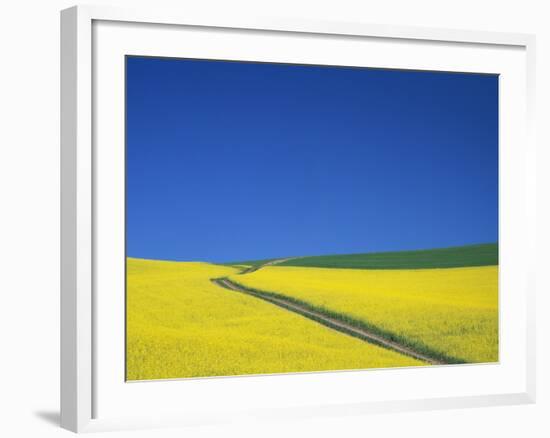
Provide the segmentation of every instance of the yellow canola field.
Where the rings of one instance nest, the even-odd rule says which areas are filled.
[[[354,369],[423,365],[419,361],[342,334],[288,311],[253,297],[224,289],[210,282],[210,278],[229,275],[239,271],[234,268],[203,263],[172,262],[156,261],[128,258],[127,263],[127,380],[135,380],[291,372]]]
[[[430,352],[441,358],[451,358],[466,362],[498,362],[498,266],[438,269],[386,270],[370,270],[274,266],[263,268],[247,275],[232,275],[231,279],[245,286],[284,295],[305,302],[318,309],[335,313],[388,333],[407,344],[425,352]]]

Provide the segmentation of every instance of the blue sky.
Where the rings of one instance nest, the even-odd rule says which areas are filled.
[[[429,248],[498,241],[498,76],[488,75],[316,66],[134,57],[127,57],[126,191],[127,255],[132,257],[178,260],[233,261],[299,255],[312,255]]]

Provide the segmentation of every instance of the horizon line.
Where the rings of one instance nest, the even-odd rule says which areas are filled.
[[[125,259],[129,258],[143,260],[174,262],[180,262],[184,263],[197,262],[207,263],[223,265],[236,265],[248,262],[254,262],[266,260],[273,260],[285,258],[297,258],[335,256],[355,255],[372,254],[370,255],[378,254],[399,253],[416,252],[438,250],[452,249],[488,245],[499,245],[498,239],[497,241],[487,242],[439,247],[435,247],[412,249],[389,251],[354,252],[352,253],[333,253],[309,255],[302,255],[270,257],[265,257],[253,259],[241,259],[241,261],[227,262],[217,262],[204,260],[192,259],[180,260],[182,259],[161,259],[130,256],[126,254]]]

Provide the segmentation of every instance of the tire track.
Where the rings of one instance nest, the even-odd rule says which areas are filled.
[[[290,260],[299,258],[301,257],[286,257],[288,258],[277,259],[271,260],[262,264],[254,265],[247,268],[240,272],[238,275],[243,275],[254,272],[264,267],[269,266],[275,265]]]
[[[364,328],[359,328],[333,317],[328,316],[318,311],[313,310],[305,306],[281,297],[276,297],[268,293],[250,289],[232,281],[225,277],[210,279],[215,284],[229,290],[242,293],[253,296],[298,314],[315,321],[318,323],[343,333],[400,353],[428,363],[432,365],[440,365],[448,363],[443,361],[429,356],[397,342],[388,339],[374,332]],[[269,264],[268,263],[255,267],[254,271]],[[276,262],[281,262],[289,259],[280,259]]]

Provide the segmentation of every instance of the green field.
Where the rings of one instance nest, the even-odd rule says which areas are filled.
[[[494,243],[454,247],[409,251],[369,253],[302,257],[282,262],[279,266],[290,266],[355,269],[421,269],[484,266],[498,265],[498,244]]]

